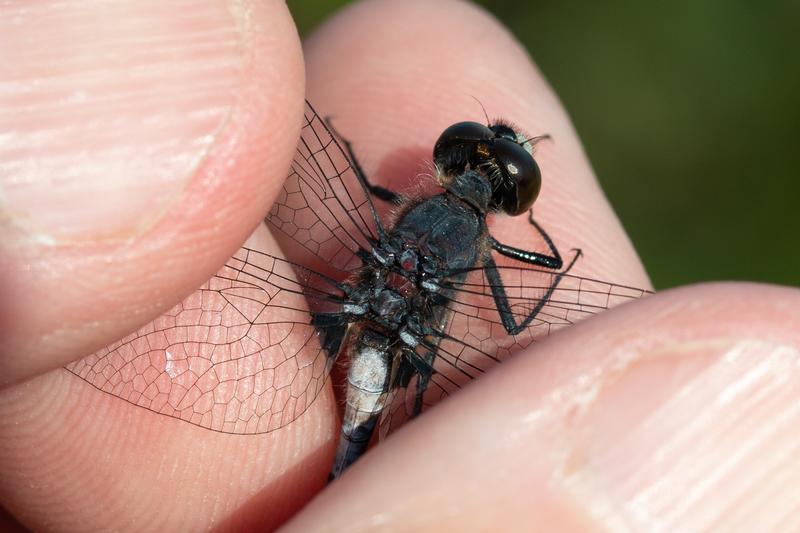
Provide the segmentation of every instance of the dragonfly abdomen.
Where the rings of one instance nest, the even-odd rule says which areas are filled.
[[[345,338],[345,345],[351,345],[346,397],[346,405],[342,423],[339,442],[330,478],[337,477],[366,451],[377,421],[386,404],[389,393],[391,376],[391,341],[387,336],[367,327],[350,329],[351,333],[357,335],[351,344]]]

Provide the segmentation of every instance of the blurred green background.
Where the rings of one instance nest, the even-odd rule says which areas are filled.
[[[559,95],[572,118],[603,187],[631,237],[658,289],[704,280],[737,279],[800,285],[800,64],[800,1],[711,0],[659,2],[563,2],[487,0],[478,2],[507,25],[529,51]],[[302,34],[306,34],[348,1],[289,0]]]

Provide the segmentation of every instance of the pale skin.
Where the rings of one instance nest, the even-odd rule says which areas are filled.
[[[1,31],[15,46],[14,79],[54,86],[40,94],[23,91],[7,105],[10,129],[36,149],[1,152],[13,172],[0,175],[3,191],[0,340],[0,498],[9,524],[16,521],[36,530],[183,530],[274,527],[295,516],[288,529],[360,530],[524,529],[533,530],[789,530],[798,528],[800,423],[800,292],[790,288],[740,283],[691,286],[650,297],[566,330],[514,358],[369,453],[332,486],[324,487],[337,436],[336,400],[330,387],[294,425],[266,436],[223,435],[154,414],[98,392],[60,369],[63,365],[113,341],[168,309],[212,274],[254,229],[278,192],[295,147],[305,95],[349,137],[374,182],[402,190],[418,172],[440,130],[458,120],[482,120],[476,95],[492,117],[507,117],[534,135],[549,133],[555,141],[540,144],[537,155],[545,184],[534,211],[562,251],[581,247],[585,256],[574,268],[582,275],[649,289],[649,280],[626,235],[602,194],[564,110],[525,52],[498,22],[466,3],[381,1],[354,5],[322,27],[301,48],[292,19],[282,2],[210,7],[187,16],[184,8],[153,13],[96,12],[25,19],[17,34]],[[522,246],[532,230],[522,218],[493,220],[492,233],[501,241]],[[75,51],[71,47],[89,28],[100,44]],[[22,36],[33,31],[55,41],[41,51]],[[115,159],[112,189],[102,166],[110,152]],[[121,48],[132,51],[125,64],[105,60]],[[260,242],[270,253],[281,253],[267,235]],[[163,22],[132,26],[138,20]]]

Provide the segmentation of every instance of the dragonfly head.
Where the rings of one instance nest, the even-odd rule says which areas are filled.
[[[440,175],[438,180],[448,182],[470,169],[478,173],[491,185],[492,192],[488,210],[500,211],[513,216],[523,213],[529,209],[538,196],[541,186],[541,173],[532,153],[532,144],[508,125],[501,123],[486,125],[474,122],[459,122],[449,127],[441,134],[434,147],[434,162]]]

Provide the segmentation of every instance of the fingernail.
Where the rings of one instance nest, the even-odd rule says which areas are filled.
[[[755,340],[735,342],[722,340],[671,347],[669,352],[633,364],[605,383],[585,417],[584,432],[564,468],[564,484],[593,516],[614,531],[744,531],[795,530],[799,526],[800,496],[800,353],[796,347]]]
[[[101,5],[90,2],[65,4],[60,8],[51,4],[22,3],[3,15],[0,25],[3,42],[14,46],[0,46],[0,63],[4,64],[3,102],[0,117],[0,216],[27,240],[49,245],[75,241],[124,241],[149,229],[182,197],[213,141],[232,103],[239,74],[236,24],[225,4],[199,3],[194,8],[184,4],[121,2]]]

